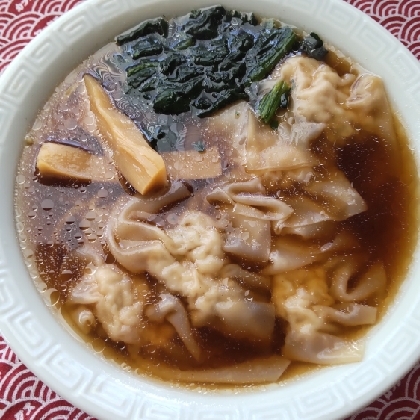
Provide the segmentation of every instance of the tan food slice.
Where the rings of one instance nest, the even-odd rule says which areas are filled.
[[[142,194],[146,194],[167,184],[167,174],[165,164],[161,156],[151,148],[132,120],[117,110],[113,105],[110,99],[98,81],[89,75],[85,75],[84,80],[90,103],[91,111],[95,114],[99,130],[113,152],[115,165],[122,174],[133,187]]]
[[[52,143],[43,143],[40,149],[37,158],[36,165],[41,176],[51,178],[58,178],[67,180],[84,181],[110,181],[116,177],[115,168],[103,156],[96,156],[84,150],[75,147],[62,144]]]
[[[221,160],[219,152],[217,147],[210,147],[203,152],[199,152],[195,150],[168,152],[162,153],[162,157],[165,163],[170,179],[199,179],[214,178],[220,176],[222,173]]]

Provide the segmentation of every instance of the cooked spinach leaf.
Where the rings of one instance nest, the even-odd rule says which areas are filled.
[[[263,96],[258,105],[256,111],[257,114],[262,121],[267,124],[270,124],[277,110],[282,104],[282,100],[284,101],[287,97],[290,91],[289,85],[285,81],[279,80],[275,85],[272,90]]]
[[[298,40],[297,36],[291,28],[271,28],[273,29],[263,31],[254,46],[249,52],[246,57],[248,71],[247,72],[247,83],[261,80],[267,76],[274,68],[277,63],[291,51],[296,45]]]
[[[294,52],[300,52],[316,59],[323,59],[327,53],[322,41],[316,34],[312,33],[302,40],[290,27],[282,27],[278,21],[272,19],[264,20],[260,24],[253,13],[242,13],[234,10],[228,11],[220,5],[193,11],[187,15],[167,21],[162,17],[145,21],[116,38],[117,44],[122,46],[120,66],[126,73],[126,94],[146,110],[175,119],[177,115],[190,111],[193,116],[205,117],[239,99],[249,100],[261,120],[269,124],[273,124],[273,116],[279,107],[287,107],[290,89],[283,82],[277,85],[261,99],[261,94],[256,102],[252,97],[252,85],[266,78],[283,58]],[[163,141],[162,130],[158,133],[150,129],[145,129],[147,138],[155,144],[172,144],[173,140],[168,141],[167,135]]]
[[[218,35],[218,28],[224,16],[226,16],[226,11],[221,5],[204,9],[195,10],[190,13],[188,21],[182,29],[185,33],[194,37],[200,40],[208,40],[214,38]]]
[[[127,75],[128,95],[140,95],[157,113],[176,114],[191,111],[202,118],[238,99],[248,99],[245,88],[255,81],[266,77],[280,60],[295,48],[298,37],[291,28],[278,28],[275,24],[259,26],[254,15],[232,11],[227,12],[221,5],[193,11],[185,17],[170,22],[171,30],[169,36],[164,38],[168,28],[167,22],[163,23],[162,18],[146,22],[117,38],[117,42],[128,44],[126,50],[134,63],[126,68]],[[150,33],[155,26],[156,33]]]
[[[132,56],[134,60],[139,59],[143,57],[151,56],[160,54],[163,50],[163,46],[161,40],[155,36],[148,36],[139,40],[133,47],[133,51]]]
[[[136,40],[147,35],[156,33],[165,36],[167,35],[168,27],[168,22],[162,17],[158,17],[158,18],[146,20],[133,28],[121,34],[115,38],[117,45],[122,45],[131,41]]]
[[[327,54],[328,54],[328,50],[324,46],[324,44],[320,37],[315,33],[311,31],[310,35],[304,38],[301,45],[300,51],[307,55],[307,56],[315,59],[320,61],[324,60]]]

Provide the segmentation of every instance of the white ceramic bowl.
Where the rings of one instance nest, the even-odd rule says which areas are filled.
[[[86,345],[69,333],[68,328],[47,308],[28,275],[16,238],[13,203],[16,166],[22,149],[24,135],[33,122],[37,113],[61,80],[78,64],[119,33],[144,19],[160,15],[175,16],[196,8],[213,4],[214,0],[87,0],[48,27],[25,49],[0,78],[0,196],[4,202],[0,209],[0,328],[4,336],[24,363],[47,384],[67,400],[94,416],[104,419],[224,419],[228,420],[265,419],[330,419],[342,417],[362,407],[387,389],[414,364],[420,354],[420,296],[418,282],[420,275],[419,251],[418,246],[408,276],[386,316],[369,334],[365,359],[360,363],[325,369],[284,385],[274,385],[242,393],[202,393],[173,388],[134,376],[95,355]],[[416,59],[392,36],[368,17],[341,0],[224,0],[226,7],[278,18],[302,28],[314,31],[384,79],[393,105],[404,121],[420,168],[420,67]]]

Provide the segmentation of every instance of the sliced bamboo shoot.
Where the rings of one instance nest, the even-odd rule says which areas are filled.
[[[166,165],[170,179],[202,179],[218,177],[222,174],[221,159],[217,147],[211,147],[203,152],[199,152],[195,150],[168,152],[162,154],[162,157]]]
[[[110,181],[116,178],[116,172],[114,166],[108,162],[106,158],[101,156],[96,156],[84,150],[71,146],[55,143],[43,143],[38,154],[36,164],[41,176],[45,177],[86,182],[93,181]]]
[[[165,164],[161,156],[151,148],[132,120],[117,110],[113,105],[110,99],[98,81],[89,75],[85,75],[84,80],[90,103],[90,107],[96,118],[99,130],[113,152],[113,156],[116,167],[133,187],[142,194],[146,194],[167,184],[167,174]]]

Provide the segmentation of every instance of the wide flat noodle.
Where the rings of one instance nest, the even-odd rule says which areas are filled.
[[[375,262],[363,273],[359,277],[356,286],[349,288],[349,282],[354,279],[355,275],[360,274],[361,267],[365,265],[360,262],[360,260],[351,255],[338,263],[332,275],[331,294],[337,299],[343,302],[350,302],[363,301],[376,295],[384,294],[387,281],[385,269],[381,262]]]
[[[168,293],[163,293],[159,296],[160,300],[156,304],[147,308],[145,312],[148,318],[153,321],[161,322],[166,318],[173,326],[186,347],[196,360],[200,359],[201,352],[200,348],[193,335],[190,324],[187,312],[180,299]]]
[[[354,236],[348,232],[342,231],[335,236],[332,240],[328,240],[322,244],[314,244],[296,237],[280,236],[274,241],[270,255],[270,264],[262,270],[262,274],[271,275],[298,269],[319,261],[324,261],[329,257],[337,253],[342,253],[345,251],[351,251],[359,245]]]
[[[274,382],[278,380],[290,364],[290,361],[282,357],[273,356],[265,359],[257,359],[238,364],[230,367],[225,367],[198,371],[171,371],[170,378],[185,382],[213,383],[236,384],[253,384]]]
[[[226,277],[235,279],[239,281],[247,287],[254,289],[254,288],[259,289],[269,290],[271,286],[271,280],[269,276],[265,276],[249,271],[245,270],[236,264],[227,264],[222,268],[221,273],[221,277]]]
[[[240,258],[260,262],[265,262],[269,260],[271,241],[271,236],[270,221],[251,217],[247,217],[232,210],[233,211],[225,211],[225,215],[228,214],[228,218],[230,225],[225,234],[225,242],[222,249],[229,254],[235,255]]]
[[[246,235],[246,241],[250,244],[248,248],[250,252],[243,255],[246,259],[253,255],[252,260],[261,259],[261,261],[267,261],[270,250],[270,244],[271,236],[269,223],[264,223],[264,221],[271,221],[271,227],[276,232],[280,231],[284,224],[284,221],[289,218],[293,212],[292,208],[278,198],[267,196],[265,190],[257,176],[247,181],[228,183],[220,187],[216,187],[213,191],[206,196],[207,201],[213,204],[223,203],[229,206],[226,212],[227,217],[236,231],[228,233],[228,244],[244,242],[244,235]],[[241,256],[241,250],[237,250],[236,254]],[[265,244],[264,249],[260,244]]]
[[[246,144],[246,167],[247,171],[278,170],[292,170],[315,166],[319,162],[311,153],[309,147],[310,141],[318,137],[323,130],[325,126],[321,124],[307,123],[303,122],[290,127],[286,124],[283,130],[275,131],[268,126],[258,121],[255,115],[249,110],[248,123],[248,132]]]
[[[266,343],[271,339],[274,326],[274,308],[265,302],[254,301],[250,304],[246,297],[245,291],[237,281],[224,276],[222,269],[225,264],[222,237],[212,218],[200,212],[188,211],[183,214],[175,228],[164,230],[145,221],[149,214],[141,206],[150,204],[144,199],[133,198],[121,208],[117,207],[111,217],[111,222],[107,228],[106,237],[109,249],[118,262],[128,270],[134,273],[148,272],[164,285],[170,293],[183,295],[186,299],[190,318],[194,326],[215,326],[223,333],[233,337],[239,337]],[[250,317],[237,316],[245,310]]]
[[[360,341],[348,341],[330,334],[315,332],[310,334],[300,333],[294,331],[287,335],[283,349],[283,353],[286,358],[298,361],[323,365],[332,365],[358,362],[362,360],[364,353],[364,344]]]
[[[342,304],[337,304],[332,307],[324,306],[314,306],[313,309],[319,317],[329,322],[333,322],[341,325],[348,326],[371,325],[375,323],[377,318],[377,308],[367,305],[355,303],[340,303]]]
[[[343,173],[337,169],[330,169],[325,176],[319,179],[315,179],[304,189],[318,199],[322,199],[327,203],[324,207],[332,220],[344,220],[350,217],[363,212],[367,210],[367,206],[365,202]]]

